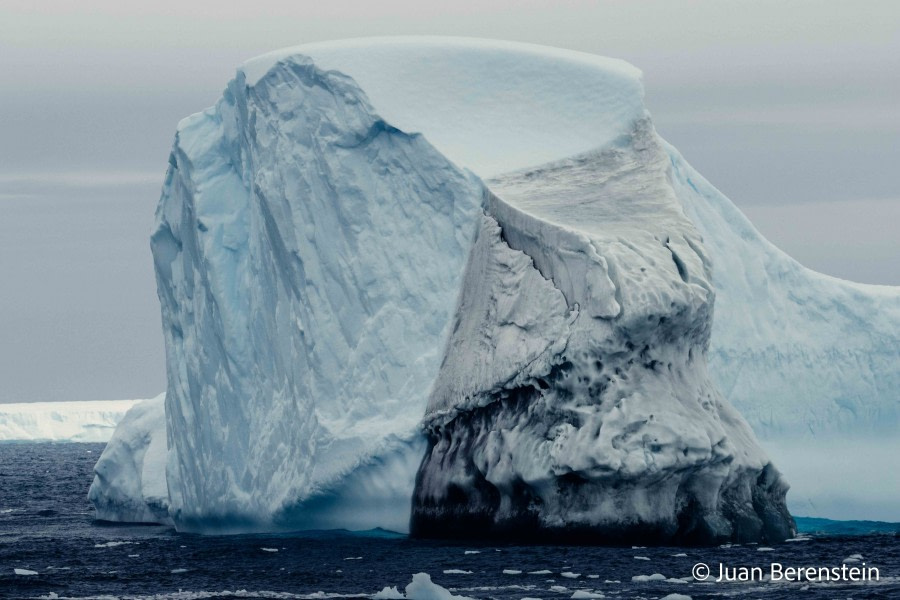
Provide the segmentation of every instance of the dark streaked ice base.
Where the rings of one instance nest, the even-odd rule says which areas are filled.
[[[810,540],[777,545],[768,553],[753,545],[698,549],[609,547],[531,546],[441,543],[415,540],[389,533],[308,532],[298,535],[197,536],[154,526],[122,526],[97,523],[85,495],[92,468],[103,444],[0,444],[0,598],[76,597],[194,599],[232,597],[307,598],[371,596],[389,585],[403,590],[417,571],[430,573],[433,581],[459,595],[482,599],[569,599],[577,590],[590,590],[615,598],[659,598],[675,592],[700,600],[732,595],[753,598],[896,598],[900,593],[900,542],[895,524],[853,523],[850,536],[811,535]],[[689,578],[694,563],[765,566],[774,561],[795,565],[840,565],[842,560],[856,553],[881,570],[882,582],[863,585],[811,585],[807,591],[800,584],[703,584],[666,581],[634,582],[631,577],[659,573],[669,578]],[[801,530],[838,531],[848,523],[797,519]],[[37,571],[37,576],[15,575],[16,568]],[[563,577],[561,572],[581,573],[577,579]],[[472,574],[443,573],[453,568]],[[523,571],[519,574],[504,574],[504,570]],[[528,574],[546,569],[551,574]]]

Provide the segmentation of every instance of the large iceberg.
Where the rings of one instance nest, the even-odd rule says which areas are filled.
[[[750,426],[719,392],[718,383],[758,427],[761,404],[779,401],[754,397],[753,386],[735,375],[734,351],[778,347],[778,330],[766,325],[764,342],[748,332],[756,325],[739,308],[773,291],[773,311],[804,278],[773,279],[783,261],[728,203],[656,135],[643,104],[639,71],[621,61],[528,45],[442,38],[393,38],[301,46],[255,59],[242,66],[216,106],[179,123],[152,241],[165,334],[169,383],[166,396],[123,431],[90,492],[111,520],[122,503],[121,520],[162,518],[188,530],[385,527],[424,535],[554,535],[600,540],[697,541],[783,539],[793,528],[783,500],[788,486],[758,445]],[[140,482],[152,464],[158,473],[162,422],[168,441],[165,502]],[[873,379],[890,362],[889,341],[897,339],[896,292],[884,289],[885,363],[873,364]],[[766,432],[796,431],[799,409],[770,413]],[[784,401],[816,379],[778,376],[781,387],[764,388]],[[758,246],[769,254],[771,290],[752,287],[759,280]],[[810,308],[791,326],[813,336],[821,314]],[[816,298],[836,311],[847,298],[822,285]],[[897,400],[884,388],[875,402],[895,410]],[[142,447],[145,458],[116,469]],[[869,299],[876,291],[849,286]],[[798,333],[795,357],[804,356]]]
[[[0,404],[0,442],[12,441],[43,442],[107,442],[127,411],[141,400],[112,400],[110,401],[79,401],[57,402],[15,403]]]

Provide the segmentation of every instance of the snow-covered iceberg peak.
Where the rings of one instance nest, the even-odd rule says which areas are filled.
[[[404,133],[379,118],[356,83],[344,74],[320,69],[308,57],[291,55],[249,87],[240,72],[216,107],[180,122],[152,239],[167,351],[168,387],[166,410],[170,443],[168,481],[173,519],[182,528],[272,527],[302,511],[296,506],[339,485],[354,470],[379,455],[414,447],[429,388],[436,374],[484,196],[483,185],[437,152],[422,136]]]
[[[380,116],[402,131],[422,133],[446,158],[485,177],[568,157],[608,144],[629,130],[632,122],[645,114],[640,70],[623,61],[575,51],[523,43],[468,38],[413,36],[357,39],[308,44],[281,50],[247,61],[240,69],[250,86],[286,58],[298,55],[311,57],[319,68],[338,71],[352,78],[366,94]]]
[[[425,417],[430,446],[418,475],[411,530],[415,535],[582,540],[713,543],[723,541],[781,540],[792,533],[794,526],[784,504],[787,485],[760,448],[750,428],[710,381],[705,365],[714,301],[709,264],[698,233],[684,214],[669,180],[669,158],[648,120],[642,119],[612,147],[487,181],[494,195],[469,264],[454,331]]]

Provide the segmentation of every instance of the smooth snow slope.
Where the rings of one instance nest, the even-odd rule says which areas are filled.
[[[118,424],[129,409],[141,400],[120,400],[118,401],[87,401],[20,403],[0,404],[0,441],[36,441],[105,442],[109,440]]]
[[[278,60],[295,55],[310,56],[321,69],[336,70],[353,78],[383,119],[405,132],[422,134],[446,157],[484,177],[556,160],[603,146],[629,130],[629,124],[644,113],[640,71],[624,61],[579,52],[521,43],[446,37],[393,37],[349,40],[310,44],[280,50],[248,61],[240,69],[249,85],[255,84]]]
[[[762,437],[775,439],[796,436],[896,436],[900,428],[900,288],[861,284],[837,279],[807,269],[768,242],[733,204],[685,161],[674,148],[669,147],[674,187],[688,217],[696,224],[714,261],[714,283],[718,293],[709,364],[715,379]]]

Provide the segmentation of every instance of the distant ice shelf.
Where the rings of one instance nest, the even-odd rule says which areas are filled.
[[[14,441],[43,442],[107,442],[127,411],[141,400],[111,400],[99,401],[46,402],[0,404],[0,442]]]

